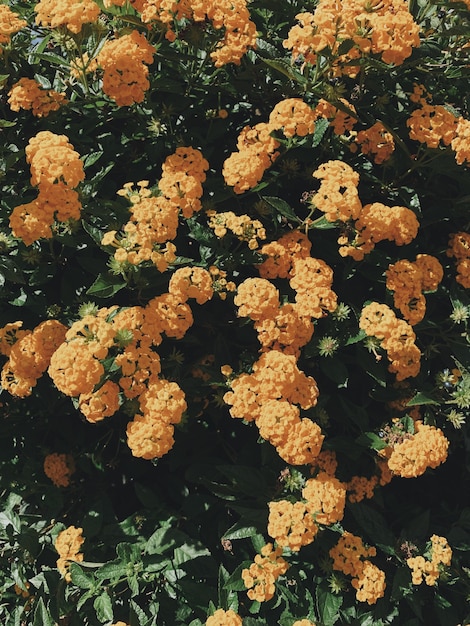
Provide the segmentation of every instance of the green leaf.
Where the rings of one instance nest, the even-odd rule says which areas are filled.
[[[98,579],[103,580],[116,580],[127,575],[127,564],[117,560],[116,561],[107,563],[98,569],[95,574]]]
[[[329,127],[329,121],[322,117],[315,121],[315,128],[312,140],[312,147],[317,147],[321,142],[325,134]]]
[[[251,537],[258,532],[256,526],[247,526],[242,522],[237,522],[230,528],[223,535],[222,539],[233,540],[241,539]]]
[[[35,608],[33,621],[31,626],[55,626],[55,621],[53,620],[48,608],[46,606],[42,597],[38,601]]]
[[[408,401],[407,406],[430,405],[436,405],[440,404],[427,394],[423,392],[418,392],[412,399]]]
[[[93,604],[98,620],[103,623],[109,621],[113,620],[113,614],[112,603],[110,598],[108,594],[105,592],[98,596],[95,600]]]
[[[148,622],[148,618],[146,614],[143,610],[135,601],[131,599],[130,602],[130,626],[146,626]]]
[[[76,585],[82,589],[92,589],[95,584],[93,577],[86,574],[79,564],[75,562],[71,562],[69,569],[71,576],[72,582]]]
[[[93,295],[99,298],[109,298],[111,297],[121,290],[126,287],[126,282],[122,281],[118,281],[106,274],[100,273],[94,282],[86,292],[89,295]]]
[[[244,561],[236,568],[228,578],[223,587],[225,589],[229,591],[240,591],[245,590],[246,592],[246,587],[241,577],[243,569],[249,568],[251,564],[251,561]]]
[[[340,618],[339,610],[342,604],[343,600],[342,596],[331,593],[328,589],[321,585],[318,585],[315,593],[317,610],[321,621],[324,626],[332,626]]]
[[[387,447],[387,443],[375,433],[371,432],[366,432],[356,438],[355,442],[360,445],[363,445],[364,447],[379,451]]]
[[[272,207],[280,214],[289,219],[297,221],[299,224],[301,221],[287,202],[280,198],[269,196],[262,196],[262,200],[263,200]]]

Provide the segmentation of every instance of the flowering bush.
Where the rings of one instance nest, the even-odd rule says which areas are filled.
[[[270,0],[14,0],[0,5],[1,102],[0,291],[1,420],[0,425],[0,621],[7,626],[330,626],[337,625],[466,626],[470,623],[470,296],[470,104],[469,97],[470,4],[454,0],[291,0],[277,3]]]

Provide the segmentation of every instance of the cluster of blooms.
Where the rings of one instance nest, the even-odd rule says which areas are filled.
[[[19,18],[17,14],[10,9],[7,4],[0,4],[0,55],[2,51],[2,45],[9,43],[12,35],[20,31],[27,23],[26,21]]]
[[[315,120],[317,116],[312,108],[300,98],[290,98],[281,101],[275,105],[269,116],[269,124],[271,131],[281,130],[286,137],[290,138],[295,136],[302,137],[313,133],[315,129]]]
[[[441,566],[449,566],[452,559],[452,551],[445,537],[441,537],[437,535],[432,535],[430,539],[431,543],[430,550],[430,561],[422,556],[410,557],[406,561],[412,572],[412,580],[413,584],[418,585],[422,583],[423,577],[428,586],[434,586],[441,572]]]
[[[457,272],[456,281],[461,284],[465,288],[470,288],[470,233],[459,232],[451,235],[449,242],[449,247],[446,253],[450,257],[454,257],[457,261]]]
[[[212,615],[208,617],[205,623],[205,626],[242,626],[242,618],[236,613],[232,610],[228,610],[218,609]]]
[[[217,212],[213,210],[207,211],[208,221],[208,226],[213,229],[216,236],[220,238],[224,237],[228,230],[232,232],[239,240],[248,242],[248,247],[253,250],[258,248],[259,244],[258,240],[262,240],[266,239],[266,234],[262,223],[258,219],[253,220],[247,214],[237,215],[231,211],[223,212]]]
[[[298,230],[293,230],[286,233],[276,241],[263,245],[259,252],[267,257],[257,268],[261,277],[266,279],[275,278],[289,278],[291,274],[295,260],[300,259],[304,259],[310,256],[311,243],[307,235]]]
[[[250,19],[250,15],[246,5],[246,0],[186,0],[178,2],[171,0],[133,0],[132,4],[141,14],[141,18],[144,23],[158,21],[166,27],[166,38],[170,41],[175,41],[176,35],[173,22],[185,19],[203,23],[209,21],[214,29],[223,33],[222,37],[209,55],[217,68],[230,63],[240,64],[241,59],[248,49],[256,47],[256,25]],[[121,4],[121,0],[114,0],[111,4]]]
[[[234,418],[241,418],[247,421],[254,421],[260,430],[260,435],[274,445],[282,458],[288,463],[295,465],[311,463],[318,456],[324,438],[318,425],[308,418],[300,418],[300,411],[298,405],[305,410],[314,406],[317,402],[318,390],[315,380],[307,376],[298,369],[295,357],[276,350],[264,352],[253,366],[253,372],[249,374],[242,374],[230,382],[231,390],[224,395],[224,401],[231,406],[230,413]]]
[[[348,500],[351,502],[361,502],[365,497],[369,499],[373,497],[375,488],[379,483],[379,476],[374,475],[369,478],[362,476],[353,476],[351,480],[346,484],[348,495]]]
[[[275,540],[277,545],[283,547],[287,547],[293,551],[298,551],[302,546],[310,544],[318,531],[318,527],[314,520],[313,516],[307,511],[306,503],[299,501],[293,503],[287,500],[269,502],[269,514],[267,530],[268,534]]]
[[[52,232],[51,227],[55,219],[64,222],[71,219],[76,220],[80,218],[81,205],[76,188],[84,178],[84,169],[79,155],[74,149],[65,135],[57,135],[48,131],[41,131],[30,140],[26,149],[26,160],[30,164],[31,174],[31,184],[38,187],[39,193],[37,198],[31,202],[15,207],[10,217],[10,226],[15,236],[21,238],[27,246],[41,238],[52,238]]]
[[[81,547],[84,542],[84,539],[82,535],[83,529],[70,526],[58,534],[55,543],[55,548],[59,555],[59,559],[57,561],[57,567],[59,571],[65,578],[68,583],[71,579],[68,567],[71,561],[79,562],[83,561],[84,555],[80,551]]]
[[[1,376],[1,386],[9,393],[18,397],[25,397],[31,395],[32,388],[36,386],[38,380],[48,368],[52,355],[64,339],[67,328],[56,320],[48,320],[41,323],[32,331],[24,331],[16,332],[11,324],[1,330],[5,333],[0,344],[0,350],[9,357],[2,369]],[[22,324],[17,323],[16,329]]]
[[[330,525],[343,519],[346,497],[346,485],[333,476],[324,471],[320,471],[315,478],[308,479],[302,491],[302,495],[306,502],[307,511],[312,515],[317,523],[325,525]]]
[[[394,241],[398,246],[409,244],[416,236],[420,225],[414,212],[406,207],[398,206],[390,207],[378,202],[362,206],[359,216],[354,225],[356,233],[353,241],[349,241],[347,235],[343,235],[337,240],[340,245],[339,252],[342,256],[351,256],[354,260],[359,261],[374,248],[377,243],[384,240]]]
[[[470,164],[470,121],[460,116],[456,129],[455,136],[452,140],[451,147],[455,154],[456,162],[460,165],[464,163]]]
[[[410,129],[409,134],[410,138],[426,145],[430,148],[437,148],[441,142],[446,146],[450,145],[456,134],[458,119],[456,116],[442,105],[433,105],[423,102],[420,108],[413,111],[410,117],[407,121],[407,125]]]
[[[441,430],[433,426],[426,425],[419,421],[415,423],[416,432],[413,435],[409,435],[402,440],[385,451],[388,466],[393,474],[406,478],[410,478],[420,476],[429,468],[435,468],[446,461],[448,452],[449,442]]]
[[[200,198],[203,192],[202,185],[206,179],[205,172],[209,169],[209,164],[200,151],[191,147],[177,147],[174,154],[168,156],[162,166],[162,175],[158,186],[163,196],[178,207],[184,217],[189,218],[201,209],[201,203]]]
[[[161,370],[159,354],[152,347],[161,344],[163,332],[169,337],[182,338],[193,322],[191,310],[185,300],[190,297],[204,302],[209,294],[207,280],[211,275],[203,269],[203,279],[184,290],[182,281],[175,280],[175,289],[180,295],[168,293],[155,297],[144,307],[134,307],[119,310],[115,307],[100,310],[94,315],[89,313],[72,325],[65,335],[65,340],[52,355],[48,372],[58,390],[71,397],[78,397],[78,407],[87,420],[94,423],[112,415],[119,409],[123,396],[125,400],[138,399],[139,412],[127,426],[128,444],[135,456],[149,459],[163,456],[173,445],[174,424],[179,423],[186,408],[184,393],[176,383],[158,377]],[[107,377],[103,363],[109,356],[114,356],[118,379],[117,383]],[[195,268],[195,276],[200,275],[199,268]]]
[[[339,108],[333,104],[323,99],[320,99],[314,110],[315,119],[322,118],[327,119],[336,135],[343,135],[351,132],[357,122],[355,107],[344,98],[340,98],[338,102],[341,106],[341,108]]]
[[[388,289],[394,292],[394,305],[402,314],[409,324],[414,325],[423,319],[426,309],[426,302],[423,292],[436,290],[443,277],[443,268],[435,257],[425,254],[418,254],[415,262],[402,260],[390,265],[386,273],[386,285]]]
[[[75,466],[73,458],[68,454],[51,453],[46,456],[44,460],[44,471],[46,475],[53,483],[56,487],[69,487],[71,475],[75,472]]]
[[[116,102],[117,106],[129,106],[143,101],[146,93],[150,86],[148,78],[148,65],[152,64],[155,48],[151,45],[143,34],[134,29],[132,32],[113,40],[107,40],[97,56],[97,62],[103,70],[103,91]]]
[[[359,67],[351,64],[352,60],[371,54],[379,55],[384,63],[399,65],[412,54],[412,48],[420,46],[419,27],[414,21],[407,4],[404,0],[390,0],[372,5],[352,0],[342,0],[338,2],[331,0],[320,0],[313,14],[308,12],[296,14],[299,24],[291,28],[287,38],[283,43],[285,48],[291,50],[294,59],[299,58],[310,64],[316,64],[317,54],[327,48],[337,57],[334,66],[336,72],[356,76]],[[341,43],[346,40],[354,41],[354,47],[346,54],[338,54]]]
[[[227,185],[232,186],[236,194],[240,194],[256,186],[262,178],[265,172],[280,154],[276,151],[280,144],[270,135],[272,128],[266,122],[261,122],[252,127],[248,126],[243,128],[238,138],[237,145],[238,150],[230,155],[223,164],[222,174]]]
[[[416,336],[410,324],[403,320],[398,319],[393,311],[386,305],[373,302],[363,307],[358,325],[368,335],[381,340],[381,347],[385,349],[390,362],[389,371],[396,374],[396,379],[399,381],[409,377],[415,377],[419,373],[421,352],[415,343]]]
[[[261,549],[261,553],[255,556],[254,563],[251,564],[249,568],[243,569],[241,575],[245,586],[248,590],[247,594],[250,600],[261,602],[270,600],[274,596],[275,590],[275,582],[281,575],[285,574],[288,568],[288,564],[282,557],[282,548],[278,547],[274,549],[272,544],[268,543]]]
[[[209,270],[212,280],[212,287],[214,292],[217,293],[221,300],[225,300],[228,292],[232,292],[236,290],[236,284],[232,281],[227,281],[227,271],[222,270],[215,266],[210,266]]]
[[[384,572],[372,563],[367,557],[376,556],[376,549],[373,547],[366,548],[363,543],[360,537],[354,535],[346,531],[341,537],[338,542],[329,552],[330,556],[333,560],[333,569],[353,577],[351,583],[356,592],[356,596],[357,600],[370,604],[375,604],[378,599],[383,597],[386,585]]]
[[[361,211],[362,205],[359,199],[357,187],[359,182],[359,174],[352,169],[348,164],[338,160],[331,160],[319,166],[313,173],[313,177],[321,180],[320,189],[311,197],[311,203],[324,213],[327,220],[330,222],[338,221],[347,222],[351,219],[358,220]]]
[[[395,149],[395,144],[393,136],[383,125],[381,122],[376,122],[374,125],[367,129],[359,131],[355,137],[355,142],[360,145],[362,154],[373,157],[375,164],[382,164],[390,158]]]
[[[92,0],[41,0],[35,5],[36,19],[36,24],[50,28],[54,28],[64,26],[70,31],[74,33],[79,33],[84,24],[96,22],[101,11],[98,5]]]
[[[31,110],[33,115],[37,117],[46,117],[50,112],[59,110],[60,106],[67,102],[64,93],[59,93],[52,89],[43,89],[36,80],[27,78],[22,78],[15,84],[9,92],[8,102],[12,110],[17,112],[22,109],[27,110]]]

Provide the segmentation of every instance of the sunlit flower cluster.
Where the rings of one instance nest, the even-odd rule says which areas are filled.
[[[387,462],[390,469],[393,473],[405,478],[413,478],[421,475],[429,468],[435,468],[446,461],[448,452],[449,442],[441,430],[433,426],[427,425],[417,420],[415,425],[416,431],[413,435],[406,437],[400,442],[392,446],[391,452]]]
[[[407,122],[409,129],[409,134],[410,138],[425,144],[430,148],[437,148],[441,142],[446,146],[450,145],[455,136],[458,122],[458,118],[451,112],[442,105],[434,105],[423,103],[421,108],[414,110]]]
[[[83,529],[74,526],[70,526],[59,533],[55,542],[55,548],[59,555],[59,559],[57,561],[57,567],[60,573],[64,576],[66,581],[70,582],[71,578],[68,568],[71,561],[78,562],[82,562],[84,557],[83,553],[80,552],[81,547],[85,540],[82,535]]]
[[[261,602],[270,600],[274,596],[275,590],[275,582],[281,575],[285,574],[289,566],[287,562],[282,557],[282,547],[278,547],[274,549],[272,544],[268,543],[261,549],[261,553],[255,556],[254,563],[251,564],[249,568],[243,569],[241,576],[245,586],[248,590],[247,594],[250,600]]]
[[[450,566],[452,558],[452,550],[449,545],[446,538],[436,535],[432,535],[430,539],[429,560],[423,556],[417,556],[408,558],[406,562],[411,570],[413,584],[418,585],[424,580],[428,586],[434,586],[437,580],[442,572],[443,566]]]
[[[343,0],[339,3],[331,0],[320,0],[313,13],[306,12],[295,15],[299,23],[289,30],[288,38],[283,42],[285,48],[292,51],[293,58],[303,60],[308,63],[315,64],[318,55],[327,47],[336,57],[336,70],[355,77],[359,68],[347,63],[362,56],[371,54],[378,55],[385,63],[399,65],[412,54],[412,49],[420,45],[419,34],[419,26],[414,21],[406,2],[399,0],[390,0],[372,5],[356,0]],[[353,48],[345,54],[340,54],[340,45],[346,39],[354,42]]]
[[[287,500],[269,502],[269,514],[267,530],[268,534],[275,540],[277,545],[283,547],[287,547],[293,551],[298,551],[302,546],[310,544],[318,531],[318,527],[304,502],[300,501],[293,503]]]
[[[267,239],[263,224],[258,219],[251,219],[247,214],[237,215],[233,211],[218,212],[211,210],[207,211],[208,221],[208,226],[213,229],[216,236],[222,238],[229,231],[235,235],[241,241],[247,241],[249,249],[257,249],[259,245],[259,240]]]
[[[30,396],[39,379],[48,368],[52,355],[65,338],[67,328],[56,320],[48,320],[41,323],[32,331],[21,331],[15,334],[16,341],[12,344],[8,344],[8,359],[2,368],[1,377],[1,384],[4,389],[14,396],[23,397]]]
[[[457,124],[454,137],[451,143],[451,147],[454,151],[457,164],[461,165],[464,164],[470,164],[470,120],[460,117]]]
[[[394,305],[402,314],[409,324],[414,325],[423,319],[426,309],[426,300],[422,292],[435,291],[443,277],[443,268],[435,257],[425,254],[421,254],[416,257],[416,262],[402,260],[390,265],[386,273],[386,285],[389,290],[393,291]]]
[[[311,243],[306,234],[298,230],[293,230],[287,232],[277,240],[263,245],[260,250],[261,254],[266,255],[264,262],[257,267],[261,277],[266,279],[273,278],[286,278],[291,276],[295,259],[303,259],[310,256]]]
[[[355,137],[355,142],[360,145],[361,152],[367,156],[371,156],[376,164],[381,164],[388,160],[395,150],[395,144],[393,136],[383,125],[381,122],[377,122],[369,128],[359,131]]]
[[[64,25],[68,30],[74,33],[79,33],[84,24],[96,22],[101,11],[98,5],[92,0],[41,0],[35,5],[36,19],[36,24],[49,28],[56,28]]]
[[[69,487],[71,475],[75,472],[75,464],[72,456],[67,454],[51,453],[46,456],[44,460],[44,472],[48,478],[52,481],[55,486],[60,487]]]
[[[29,203],[16,206],[10,217],[10,226],[15,236],[21,238],[27,246],[41,238],[52,238],[52,233],[51,227],[55,220],[63,222],[70,220],[78,220],[80,216],[81,205],[78,194],[75,189],[84,179],[84,173],[83,164],[78,153],[74,149],[65,135],[57,135],[49,131],[41,131],[30,140],[26,149],[26,160],[30,164],[32,185],[38,187],[39,193],[36,199]]]
[[[213,294],[212,278],[210,272],[204,268],[196,267],[186,267],[175,270],[171,276],[168,289],[169,293],[176,296],[182,304],[190,298],[195,299],[198,304],[203,304],[212,298]]]
[[[8,102],[12,110],[17,112],[21,110],[31,110],[32,114],[37,117],[46,117],[50,112],[58,110],[66,101],[65,94],[56,91],[52,89],[43,89],[36,80],[27,78],[22,78],[16,83],[15,83],[9,92]]]
[[[134,29],[131,33],[105,42],[97,57],[97,62],[103,70],[103,91],[116,102],[117,106],[129,106],[133,104],[142,102],[150,85],[148,78],[148,65],[152,64],[155,48],[151,45],[143,34]]]
[[[326,162],[321,165],[313,172],[313,176],[321,181],[320,187],[311,199],[311,203],[325,214],[326,219],[330,222],[339,221],[346,222],[351,219],[355,220],[359,217],[362,206],[358,194],[357,186],[359,182],[359,174],[352,169],[349,165],[341,161],[336,160]]]
[[[302,100],[298,98],[290,98],[281,101],[275,105],[270,114],[268,123],[272,130],[281,130],[286,137],[290,137],[297,136],[302,137],[313,133],[315,129],[315,120],[316,116],[314,110]]]
[[[200,198],[203,192],[202,185],[206,179],[206,172],[210,166],[198,149],[181,146],[171,155],[166,158],[162,166],[162,175],[158,185],[162,195],[179,208],[180,212],[185,218],[189,218],[201,209],[201,203]]]
[[[9,43],[12,35],[20,31],[28,23],[22,19],[5,4],[0,4],[0,55],[2,51],[2,46]]]
[[[357,122],[357,118],[355,116],[356,111],[354,106],[344,98],[340,98],[337,106],[321,98],[315,108],[315,117],[324,118],[328,120],[333,131],[336,135],[341,135],[349,133],[353,129]]]
[[[390,362],[389,371],[396,374],[396,379],[399,381],[409,377],[416,377],[420,370],[420,364],[421,352],[415,343],[416,337],[411,325],[404,320],[398,319],[392,310],[387,305],[373,302],[363,307],[358,326],[369,336],[375,337],[381,341],[381,347],[386,350],[388,358]]]
[[[306,508],[317,524],[330,525],[343,519],[346,497],[346,485],[333,476],[325,472],[320,471],[315,478],[308,479],[302,491],[302,495],[306,502]]]
[[[457,262],[456,266],[457,272],[456,281],[465,288],[470,288],[470,234],[465,232],[458,232],[451,235],[449,242],[449,247],[447,250],[447,256],[455,258]]]
[[[379,598],[383,597],[386,585],[384,572],[372,563],[367,557],[376,556],[376,549],[373,547],[365,547],[360,537],[354,535],[346,531],[341,537],[338,542],[329,552],[330,556],[333,560],[333,569],[353,577],[351,583],[356,592],[356,598],[361,602],[366,602],[371,605],[376,603]]]
[[[228,610],[218,609],[212,615],[208,617],[205,623],[205,626],[242,626],[242,618],[236,613],[232,610]]]

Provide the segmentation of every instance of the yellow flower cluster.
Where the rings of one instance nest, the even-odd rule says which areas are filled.
[[[287,547],[293,551],[298,551],[302,546],[310,544],[318,531],[318,527],[313,517],[307,510],[306,504],[300,500],[294,503],[287,500],[269,502],[269,514],[267,530],[268,534],[275,540],[277,545],[283,547]]]
[[[359,217],[356,221],[354,227],[356,231],[355,237],[351,243],[346,235],[342,235],[337,241],[340,245],[339,252],[342,256],[351,256],[355,260],[359,261],[374,248],[376,244],[384,240],[394,241],[398,246],[409,244],[417,235],[419,223],[414,212],[406,207],[398,206],[390,207],[378,202],[362,206]]]
[[[210,266],[209,270],[212,280],[212,287],[214,292],[217,293],[221,300],[225,300],[228,292],[236,291],[236,284],[232,281],[227,281],[227,271],[222,270],[215,266]]]
[[[58,487],[69,487],[71,475],[75,472],[75,465],[72,457],[66,454],[52,453],[45,457],[43,466],[45,475],[53,482],[53,484]]]
[[[379,483],[379,477],[375,475],[369,478],[362,476],[353,476],[351,480],[346,484],[348,495],[348,500],[351,502],[360,502],[365,498],[369,499],[373,497],[375,488]]]
[[[84,24],[96,22],[101,11],[98,5],[92,0],[41,0],[35,5],[36,19],[36,24],[50,28],[54,28],[64,26],[70,31],[74,33],[79,33]]]
[[[326,525],[330,525],[343,519],[346,497],[346,485],[330,474],[320,471],[316,477],[307,480],[301,494],[306,501],[307,510],[313,517],[316,523]]]
[[[116,102],[117,106],[129,106],[133,104],[142,102],[150,85],[148,78],[148,69],[147,65],[152,64],[155,48],[151,45],[143,34],[135,30],[114,40],[107,40],[97,56],[98,65],[103,69],[103,91]]]
[[[23,337],[31,332],[27,330],[21,330],[23,323],[22,321],[16,321],[18,322],[9,323],[0,329],[0,353],[8,357],[10,355],[13,345]]]
[[[361,211],[362,205],[359,199],[357,187],[359,182],[359,174],[352,169],[348,164],[338,160],[331,160],[319,166],[313,173],[313,177],[321,180],[320,189],[311,197],[311,203],[325,214],[326,219],[330,222],[339,221],[346,222],[351,219],[356,220],[359,216]]]
[[[2,50],[1,46],[9,43],[12,35],[20,31],[27,23],[26,21],[19,18],[17,14],[10,9],[7,4],[0,4],[0,55]]]
[[[256,25],[251,21],[246,0],[134,0],[133,5],[141,14],[141,18],[144,23],[150,23],[156,20],[166,27],[166,38],[170,41],[174,41],[177,37],[174,27],[174,21],[189,20],[203,23],[209,21],[214,29],[221,32],[222,36],[209,55],[217,68],[230,63],[240,64],[241,59],[248,49],[256,47]]]
[[[217,212],[213,210],[207,211],[208,221],[208,226],[213,229],[216,236],[220,238],[224,237],[228,230],[232,232],[239,240],[248,242],[249,249],[253,250],[258,248],[259,244],[258,239],[262,240],[266,239],[266,234],[262,223],[258,219],[253,220],[247,214],[237,215],[233,211],[221,212]]]
[[[448,257],[454,257],[457,261],[457,272],[456,281],[461,284],[465,288],[470,288],[470,234],[465,232],[457,232],[459,233],[454,233],[450,236],[449,247],[446,253]]]
[[[315,623],[314,623],[307,619],[301,619],[303,620],[298,620],[293,623],[292,626],[316,626]]]
[[[331,288],[333,279],[333,272],[326,262],[321,259],[310,257],[298,258],[294,260],[289,283],[290,287],[295,291],[295,301],[299,311],[302,316],[318,319],[323,317],[329,312],[335,311],[337,307],[337,297],[335,293]]]
[[[281,130],[286,137],[290,138],[296,136],[303,137],[314,132],[316,115],[313,109],[300,98],[290,98],[281,101],[275,105],[269,116],[269,125],[272,131]]]
[[[435,291],[443,277],[443,268],[435,257],[425,254],[418,254],[415,262],[402,260],[390,265],[386,273],[386,285],[388,289],[394,292],[394,305],[402,314],[409,324],[414,325],[423,319],[426,309],[426,301],[422,291]]]
[[[352,76],[357,75],[358,67],[347,63],[370,54],[379,55],[382,61],[388,64],[399,65],[412,54],[412,48],[420,46],[419,27],[414,21],[404,0],[387,0],[383,2],[371,4],[360,0],[320,0],[313,13],[306,12],[295,15],[299,23],[289,30],[288,38],[283,42],[285,48],[291,50],[294,59],[300,59],[310,64],[315,64],[318,54],[327,47],[336,58],[334,68],[336,73],[345,73]],[[354,41],[354,47],[346,54],[338,54],[341,43],[346,40]]]
[[[177,297],[180,302],[184,303],[190,298],[195,299],[198,304],[203,304],[212,298],[214,292],[212,284],[212,278],[209,271],[199,267],[184,267],[176,270],[171,276],[168,289],[169,293]]]
[[[306,234],[298,230],[292,230],[284,234],[280,239],[264,245],[260,250],[261,254],[266,255],[264,262],[257,267],[261,277],[266,279],[273,278],[290,278],[295,259],[304,259],[310,256],[311,243]]]
[[[32,388],[36,386],[37,381],[48,368],[52,355],[65,338],[67,328],[56,320],[48,320],[38,325],[33,331],[21,331],[15,334],[15,340],[13,344],[7,342],[9,358],[2,368],[1,377],[1,386],[11,394],[20,397],[31,396]],[[4,328],[7,333],[8,338],[8,328]]]
[[[329,552],[330,556],[333,560],[333,569],[353,577],[351,583],[356,592],[356,598],[361,602],[366,602],[370,605],[376,603],[379,598],[383,597],[386,585],[384,572],[368,560],[368,557],[376,555],[376,549],[373,547],[366,548],[363,543],[360,537],[354,535],[346,531],[341,537],[338,542]]]
[[[27,246],[41,238],[52,238],[51,227],[55,219],[64,222],[70,219],[78,220],[80,216],[81,204],[75,188],[84,178],[84,169],[78,153],[75,151],[65,135],[56,135],[48,131],[41,131],[30,140],[26,150],[26,159],[31,169],[31,184],[38,187],[39,193],[37,198],[31,202],[15,207],[10,217],[10,226],[15,236],[21,238]]]
[[[430,148],[437,148],[441,142],[446,146],[450,145],[456,135],[457,125],[459,120],[456,116],[442,105],[432,105],[424,102],[420,108],[413,111],[410,117],[407,121],[407,125],[410,129],[409,134],[410,138],[425,144]]]
[[[435,468],[446,461],[448,452],[449,442],[441,430],[433,426],[426,425],[419,421],[415,423],[416,432],[395,445],[391,446],[391,452],[387,461],[389,468],[393,474],[406,478],[413,478],[421,475],[429,468]]]
[[[163,196],[179,208],[184,218],[189,218],[201,209],[200,198],[203,192],[202,185],[206,179],[205,172],[209,169],[209,164],[200,151],[191,147],[177,147],[174,154],[168,156],[162,166],[162,175],[158,186]]]
[[[212,615],[208,617],[205,623],[205,626],[242,626],[242,618],[236,613],[232,610],[228,610],[218,609]]]
[[[262,178],[265,172],[279,155],[277,149],[280,144],[270,134],[272,130],[269,124],[261,122],[252,127],[247,126],[241,131],[237,143],[238,150],[234,152],[224,161],[222,174],[227,185],[232,186],[236,194],[240,194],[256,186]]]
[[[249,568],[243,569],[241,575],[245,586],[248,590],[247,594],[250,600],[261,602],[270,600],[274,596],[275,590],[275,582],[281,575],[285,574],[288,568],[288,564],[282,557],[282,548],[278,547],[274,550],[272,544],[268,542],[261,550],[261,554],[256,555],[254,561]]]
[[[418,585],[422,583],[423,578],[428,586],[433,586],[439,577],[443,566],[449,566],[452,559],[452,550],[449,545],[446,538],[436,535],[432,535],[430,539],[431,543],[430,551],[431,555],[430,561],[422,556],[410,557],[406,561],[412,572],[412,580],[413,584]]]
[[[52,89],[43,89],[36,80],[27,78],[22,78],[14,85],[8,94],[8,102],[12,110],[17,112],[21,110],[31,110],[33,115],[37,117],[46,117],[50,112],[59,110],[60,106],[67,102],[64,93],[59,93]]]
[[[455,153],[456,162],[460,165],[464,163],[470,164],[470,120],[467,120],[461,117],[458,121],[454,138],[452,139],[451,146]]]
[[[333,128],[333,132],[337,135],[342,135],[351,132],[357,122],[356,116],[351,115],[356,113],[355,107],[344,98],[340,98],[339,101],[344,108],[339,108],[331,103],[321,98],[315,108],[315,118],[321,117],[326,119],[330,122],[330,126]]]
[[[390,362],[389,371],[396,374],[396,379],[399,381],[409,377],[415,377],[419,373],[421,352],[415,343],[416,336],[410,324],[397,318],[392,310],[386,305],[373,302],[363,307],[358,325],[369,336],[373,336],[381,340],[381,345],[386,351]]]
[[[83,529],[70,526],[59,533],[55,542],[55,548],[59,555],[59,559],[57,561],[57,567],[60,573],[64,576],[66,581],[70,583],[71,577],[68,571],[68,567],[71,561],[79,562],[83,561],[84,555],[80,551],[81,547],[84,542],[84,539],[82,535]]]
[[[355,142],[360,145],[362,154],[373,157],[375,164],[382,164],[390,158],[395,149],[395,143],[392,134],[385,128],[381,122],[376,122],[374,125],[367,129],[358,132],[355,138]]]
[[[319,453],[324,439],[319,426],[308,418],[300,418],[300,411],[297,405],[306,410],[316,404],[318,393],[316,382],[312,377],[308,377],[298,369],[295,356],[275,350],[271,350],[263,353],[253,367],[253,373],[241,375],[230,382],[231,390],[224,395],[224,401],[231,406],[230,413],[233,417],[255,422],[260,430],[260,435],[274,445],[279,455],[288,463],[295,465],[312,463]]]

